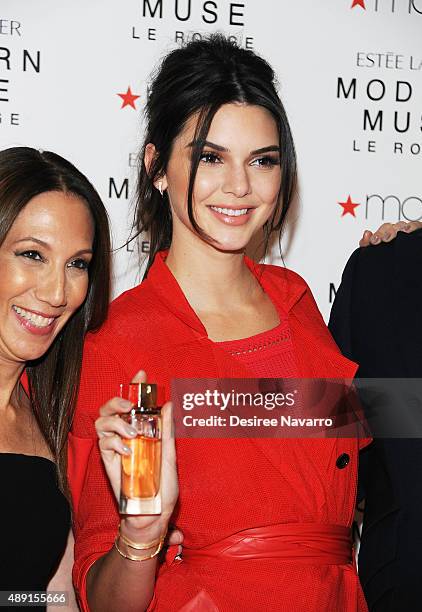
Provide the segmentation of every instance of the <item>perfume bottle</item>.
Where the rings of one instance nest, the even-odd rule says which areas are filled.
[[[131,401],[133,406],[129,413],[120,416],[138,432],[136,438],[123,439],[124,444],[131,449],[131,454],[122,456],[121,473],[121,488],[119,509],[121,514],[138,515],[161,514],[161,456],[162,434],[161,408],[157,407],[157,385],[149,383],[131,383],[120,385],[120,396]]]

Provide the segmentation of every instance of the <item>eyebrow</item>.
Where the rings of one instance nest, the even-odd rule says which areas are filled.
[[[30,241],[36,242],[37,243],[48,248],[49,248],[49,244],[41,240],[31,236],[28,236],[14,242],[17,244],[21,242]]]
[[[280,153],[280,147],[277,145],[272,145],[256,149],[250,152],[251,155],[255,155],[270,152],[276,152]],[[229,149],[215,143],[206,140],[203,144],[208,147],[221,152],[230,152]],[[198,146],[199,141],[192,141],[186,146],[188,147]]]
[[[29,236],[26,237],[21,239],[15,242],[15,244],[18,244],[22,242],[32,241],[48,249],[51,249],[50,245],[46,242],[37,238]],[[78,251],[72,256],[78,256],[84,254],[93,254],[93,250],[91,249],[83,249]]]

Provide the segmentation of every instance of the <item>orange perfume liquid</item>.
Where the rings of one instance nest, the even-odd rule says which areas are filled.
[[[159,493],[160,487],[161,455],[161,439],[141,435],[133,439],[124,439],[123,441],[132,451],[130,455],[122,456],[122,475],[121,492],[125,497],[133,499],[139,499],[154,498]]]
[[[121,482],[119,508],[121,514],[132,515],[156,515],[162,513],[160,479],[161,475],[162,435],[161,408],[157,406],[157,385],[153,383],[131,383],[120,385],[120,396],[132,402],[132,408],[129,413],[119,416],[137,432],[137,438],[123,439],[124,444],[131,449],[130,455],[121,455]]]

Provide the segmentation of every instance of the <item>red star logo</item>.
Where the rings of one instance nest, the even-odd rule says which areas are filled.
[[[352,8],[359,6],[365,10],[366,10],[365,4],[365,0],[353,0],[351,7]]]
[[[130,106],[134,109],[136,110],[135,101],[136,100],[141,96],[133,94],[132,94],[130,86],[129,86],[126,93],[118,93],[117,95],[122,98],[123,102],[121,108],[125,108],[126,106]]]
[[[339,205],[343,207],[342,217],[348,214],[353,215],[351,216],[356,217],[355,210],[356,207],[360,205],[360,203],[353,203],[350,194],[345,202],[338,202]]]

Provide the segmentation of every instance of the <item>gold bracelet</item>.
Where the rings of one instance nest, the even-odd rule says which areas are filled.
[[[130,554],[127,550],[125,554],[119,547],[117,542],[120,536],[117,536],[115,540],[114,545],[118,553],[123,557],[130,560],[135,561],[141,561],[148,560],[153,558],[159,554],[163,547],[165,536],[161,538],[154,552],[148,555],[141,556],[137,556]]]
[[[119,533],[118,537],[120,538],[122,542],[131,548],[138,550],[145,550],[156,546],[165,538],[167,531],[160,537],[148,543],[143,544],[137,543],[129,539],[121,533],[121,525],[119,525]]]

